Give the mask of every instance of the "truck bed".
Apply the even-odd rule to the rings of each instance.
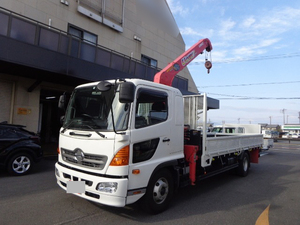
[[[202,165],[203,167],[208,166],[210,165],[213,157],[215,157],[227,154],[234,153],[239,153],[240,151],[259,147],[262,147],[263,143],[263,135],[261,134],[256,134],[252,135],[246,134],[217,134],[213,135],[208,135],[208,137],[204,138],[205,145],[202,146],[207,146],[202,148]]]

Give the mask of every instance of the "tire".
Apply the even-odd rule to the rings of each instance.
[[[174,189],[174,183],[172,175],[169,170],[165,169],[154,174],[150,181],[145,194],[141,200],[140,203],[142,208],[147,212],[153,214],[157,214],[162,212],[166,210],[168,207],[172,198]]]
[[[249,158],[249,154],[245,152],[244,153],[242,157],[240,161],[239,159],[239,165],[237,169],[237,173],[239,176],[246,177],[248,175],[250,163]]]
[[[18,176],[27,174],[31,169],[32,167],[33,162],[32,158],[29,154],[25,153],[20,153],[13,155],[9,160],[7,166],[7,171],[12,175]]]

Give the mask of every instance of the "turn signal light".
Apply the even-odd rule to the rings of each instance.
[[[140,170],[138,169],[134,169],[133,171],[132,169],[132,174],[136,175],[140,174]]]
[[[60,150],[58,146],[57,151],[57,153],[60,154]]]
[[[110,164],[110,166],[125,166],[129,164],[129,146],[130,145],[126,146],[119,150],[118,152],[112,160]]]

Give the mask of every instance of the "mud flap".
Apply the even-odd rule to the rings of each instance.
[[[259,150],[259,148],[255,148],[254,150],[253,148],[251,152],[250,150],[250,162],[253,163],[258,163],[259,155],[260,148]]]

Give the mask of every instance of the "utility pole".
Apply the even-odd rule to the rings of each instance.
[[[240,124],[240,118],[238,118],[238,124]],[[299,114],[300,116],[300,111]],[[300,117],[299,116],[299,118],[300,118]],[[300,123],[300,122],[299,121],[299,123]]]
[[[270,120],[270,126],[271,124],[271,120],[272,116],[269,116]]]
[[[281,111],[279,112],[283,113],[283,125],[285,125],[285,113],[286,109],[279,110]]]
[[[299,118],[298,116],[299,122],[300,125],[300,112],[298,112],[299,114]]]

